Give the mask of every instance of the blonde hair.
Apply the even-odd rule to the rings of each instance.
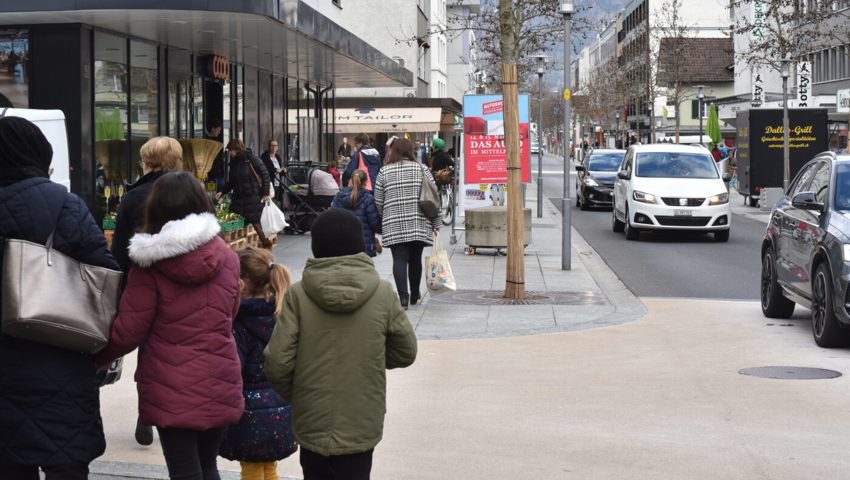
[[[240,263],[240,278],[245,281],[253,296],[261,294],[267,302],[274,296],[275,302],[275,317],[279,314],[283,308],[284,296],[291,284],[291,274],[285,266],[274,263],[273,255],[268,250],[255,247],[248,247],[238,252]]]
[[[140,155],[143,162],[154,172],[161,171],[165,172],[182,170],[182,164],[183,150],[178,141],[172,138],[164,136],[150,138],[140,149]]]
[[[350,203],[352,208],[356,208],[360,189],[364,188],[366,184],[367,180],[367,173],[361,169],[357,169],[352,173],[350,181],[352,190],[350,196]]]

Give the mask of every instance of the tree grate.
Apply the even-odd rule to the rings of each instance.
[[[461,305],[489,305],[493,306],[502,305],[600,305],[608,304],[606,298],[600,294],[591,291],[575,292],[549,292],[527,291],[525,297],[521,299],[514,299],[504,298],[504,291],[468,290],[458,290],[453,292],[448,292],[431,297],[430,301],[438,304]]]

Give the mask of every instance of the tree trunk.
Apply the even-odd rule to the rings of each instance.
[[[502,66],[502,85],[505,139],[507,161],[508,193],[507,218],[508,236],[505,298],[521,299],[525,296],[524,273],[524,224],[521,177],[520,146],[520,134],[519,130],[517,70],[519,30],[518,20],[511,0],[499,0],[500,28],[500,43]]]
[[[676,103],[675,126],[675,143],[678,144],[680,143],[680,114],[679,110],[680,104]]]

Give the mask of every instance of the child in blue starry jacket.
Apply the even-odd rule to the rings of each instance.
[[[269,250],[249,247],[239,252],[240,264],[240,283],[242,287],[242,298],[238,314],[234,320],[233,331],[242,367],[245,410],[239,423],[229,426],[219,451],[221,457],[240,461],[243,479],[278,480],[277,462],[293,454],[297,449],[291,425],[291,407],[271,387],[263,370],[264,358],[263,351],[269,342],[275,323],[275,318],[282,309],[284,295],[291,283],[290,272],[282,265],[276,264]]]

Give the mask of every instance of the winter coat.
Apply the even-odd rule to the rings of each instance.
[[[273,161],[272,160],[269,151],[266,151],[261,154],[261,160],[265,167],[268,173],[270,179],[275,187],[279,186],[280,179],[280,175],[278,173]],[[283,167],[283,162],[279,154],[275,154],[275,157],[280,167]]]
[[[442,213],[433,219],[429,219],[421,212],[418,202],[423,178],[433,183],[434,179],[427,167],[417,162],[405,159],[398,162],[384,166],[378,175],[374,193],[375,202],[382,217],[382,235],[381,240],[384,247],[418,240],[430,246],[433,242],[433,230],[438,230],[442,222]]]
[[[443,150],[439,150],[431,156],[432,162],[430,169],[433,174],[437,172],[448,167],[454,167],[455,163],[451,156]]]
[[[345,172],[348,173],[348,179],[352,175],[355,170],[359,168],[359,164],[361,155],[364,163],[367,168],[373,190],[378,173],[382,166],[382,160],[378,151],[373,146],[363,146],[361,150],[351,155],[351,160],[346,167]]]
[[[130,240],[130,257],[133,263],[107,348],[97,355],[99,364],[105,364],[141,346],[135,378],[139,397],[139,413],[142,423],[159,427],[204,430],[233,424],[239,420],[243,411],[242,384],[239,361],[231,325],[240,305],[239,259],[218,235],[220,228],[214,215],[205,213],[166,223],[159,234],[138,233]]]
[[[355,255],[307,260],[302,281],[294,284],[286,294],[283,311],[279,316],[269,344],[265,351],[265,371],[271,384],[292,406],[294,434],[302,447],[324,456],[346,455],[368,451],[376,446],[381,439],[386,408],[386,369],[407,367],[414,362],[417,351],[416,337],[392,286],[380,278],[371,259],[364,252]]]
[[[351,207],[351,199],[352,187],[345,187],[336,195],[331,205],[332,208],[342,208],[351,211],[360,221],[363,226],[363,237],[366,249],[365,252],[371,257],[376,256],[374,240],[375,234],[381,234],[381,220],[374,202],[374,199],[371,193],[365,190],[359,190],[357,200],[356,207]]]
[[[267,170],[262,161],[248,152],[243,152],[231,159],[229,177],[221,193],[225,194],[233,192],[233,196],[231,204],[231,211],[238,213],[244,217],[247,223],[259,223],[264,206],[261,202],[261,198],[270,194],[270,179]],[[257,181],[257,177],[254,172],[260,177],[261,185]]]
[[[261,298],[242,299],[240,310],[234,321],[233,331],[241,363],[243,382],[243,395],[245,403],[245,410],[239,423],[228,427],[225,437],[219,449],[219,454],[223,457],[232,460],[256,462],[264,462],[280,460],[289,456],[298,449],[292,431],[291,408],[270,385],[263,369],[264,358],[263,351],[269,342],[275,323],[274,311],[275,305],[274,299],[267,301]]]
[[[145,174],[133,184],[127,187],[127,191],[123,197],[118,212],[111,248],[112,253],[125,275],[124,281],[126,282],[126,276],[130,269],[130,261],[128,252],[129,240],[142,225],[144,221],[144,206],[149,191],[155,181],[166,172],[158,171]]]
[[[99,394],[95,363],[91,356],[59,348],[17,339],[0,333],[0,465],[11,464],[48,466],[67,464],[87,464],[105,451],[105,441],[100,413]],[[118,265],[107,250],[104,236],[84,202],[61,186],[42,177],[34,177],[0,188],[0,237],[22,239],[44,244],[54,226],[53,248],[79,261],[118,270]],[[57,308],[61,308],[61,299],[57,299]]]

